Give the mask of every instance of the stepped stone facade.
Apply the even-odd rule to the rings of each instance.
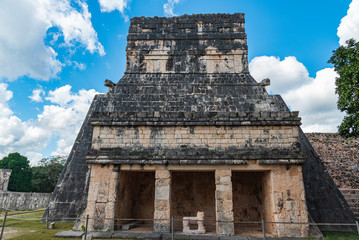
[[[345,139],[335,133],[305,133],[314,148],[319,157],[322,159],[325,166],[329,174],[330,174],[338,187],[342,188],[348,188],[359,189],[359,139],[355,138]]]
[[[269,83],[268,79],[256,83],[248,71],[246,35],[244,29],[244,14],[208,14],[163,18],[132,18],[128,38],[126,72],[117,84],[111,84],[107,94],[96,96],[77,139],[49,207],[56,212],[56,217],[63,216],[90,215],[89,229],[93,230],[120,229],[125,222],[120,219],[152,219],[154,232],[168,232],[171,228],[171,217],[178,219],[188,216],[196,216],[197,212],[204,212],[204,224],[207,231],[223,235],[244,234],[246,230],[240,222],[256,221],[277,222],[296,222],[307,223],[309,219],[308,211],[321,209],[322,205],[316,205],[315,191],[321,188],[324,193],[334,184],[330,178],[313,182],[313,174],[319,177],[326,173],[320,168],[320,161],[313,155],[310,144],[300,129],[300,119],[297,112],[290,112],[280,95],[269,95],[265,88]],[[267,224],[266,231],[271,234],[281,236],[308,236],[308,224],[285,225],[281,224]],[[342,218],[352,217],[350,210],[337,196],[332,199],[329,193],[321,201],[332,201],[331,207],[342,212]],[[71,190],[71,186],[81,179],[81,183]],[[175,224],[174,230],[181,230],[181,225]],[[315,221],[326,215],[322,212]]]

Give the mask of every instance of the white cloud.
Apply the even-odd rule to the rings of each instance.
[[[127,0],[99,0],[99,1],[101,12],[111,12],[117,10],[121,13],[123,14],[125,9],[127,6]]]
[[[353,0],[349,6],[349,8],[347,12],[347,15],[341,19],[341,22],[338,28],[337,34],[340,39],[339,41],[340,45],[344,45],[346,41],[352,38],[357,39],[355,40],[359,41],[359,0]]]
[[[318,71],[315,78],[310,78],[308,72],[303,64],[297,61],[295,57],[287,57],[281,62],[279,58],[273,57],[264,56],[254,58],[249,65],[251,74],[258,82],[265,78],[270,78],[272,86],[268,87],[272,92],[280,94],[292,111],[299,111],[302,118],[302,127],[305,132],[337,132],[337,127],[340,123],[344,115],[336,108],[337,97],[335,94],[335,79],[337,75],[333,68],[328,68]]]
[[[281,61],[279,57],[269,56],[262,56],[260,57],[255,57],[249,64],[250,72],[254,78],[258,81],[267,78],[272,79],[271,84],[268,88],[268,90],[277,93],[281,94],[290,89],[295,89],[311,80],[308,72],[305,66],[301,63],[297,61],[296,57],[293,56],[285,57],[285,59]]]
[[[57,0],[58,1],[42,0],[19,0],[15,1],[0,1],[0,78],[12,80],[25,75],[36,79],[47,80],[51,78],[55,78],[65,65],[57,57],[58,55],[54,48],[60,46],[65,47],[74,51],[80,46],[92,53],[97,52],[101,55],[105,54],[103,47],[98,40],[96,31],[93,28],[91,21],[91,14],[89,13],[87,4],[83,1]],[[45,38],[50,36],[53,38],[46,44]],[[56,30],[56,33],[49,33],[49,29]],[[58,43],[60,35],[63,42]]]
[[[128,6],[129,0],[98,0],[100,5],[101,12],[110,12],[118,10],[121,14],[123,18],[124,18],[126,22],[130,19],[129,18],[125,13],[125,10]]]
[[[0,83],[0,118],[2,117],[6,117],[12,114],[12,111],[9,109],[8,102],[13,96],[13,94],[11,91],[7,90],[8,85],[4,83]]]
[[[168,0],[163,6],[165,16],[167,17],[178,16],[173,12],[174,10],[174,5],[179,3],[181,1],[179,0]]]
[[[293,110],[299,110],[302,118],[303,130],[306,132],[337,132],[337,127],[343,118],[344,114],[337,110],[336,101],[337,103],[337,97],[335,93],[335,81],[337,74],[333,68],[327,68],[317,72],[316,77],[310,82],[296,89],[290,90],[282,95],[285,101],[290,105]]]
[[[82,71],[86,69],[86,64],[77,62],[78,61],[72,61],[72,63],[75,67],[76,68],[80,70],[81,71]]]
[[[41,89],[36,89],[32,91],[32,95],[28,97],[33,101],[36,102],[42,102],[43,100],[42,101],[42,96],[40,96],[45,94],[45,92]]]
[[[9,107],[8,103],[12,97],[12,92],[7,89],[7,85],[2,83],[0,86],[0,158],[12,152],[19,152],[28,157],[32,164],[34,164],[43,157],[41,153],[37,152],[45,148],[50,143],[52,139],[57,139],[57,149],[51,154],[56,155],[68,155],[74,141],[84,119],[94,95],[98,93],[94,90],[81,90],[75,93],[71,91],[71,86],[67,85],[48,92],[46,99],[49,103],[44,106],[42,111],[37,117],[37,119],[26,121],[22,121],[19,117],[15,116]]]

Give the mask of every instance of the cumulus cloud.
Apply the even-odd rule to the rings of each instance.
[[[254,58],[249,65],[251,73],[256,80],[260,81],[264,78],[270,78],[272,84],[268,89],[274,93],[281,94],[283,98],[292,111],[299,111],[302,118],[302,127],[305,132],[337,132],[337,127],[340,123],[344,115],[336,108],[337,97],[335,94],[335,80],[337,75],[333,68],[327,68],[317,72],[315,78],[309,77],[308,71],[302,63],[298,62],[295,57],[287,57],[282,61],[276,57],[263,56]]]
[[[42,101],[42,96],[40,96],[45,94],[45,92],[41,89],[36,89],[32,91],[32,95],[28,97],[33,101],[36,102],[42,102],[43,100]]]
[[[174,13],[174,8],[176,3],[177,4],[181,1],[179,0],[168,0],[163,6],[165,16],[168,17],[176,16],[178,15]]]
[[[343,118],[344,114],[337,110],[336,101],[337,103],[337,97],[335,93],[335,80],[338,75],[333,68],[327,68],[317,72],[315,78],[312,78],[310,82],[296,89],[290,90],[283,94],[284,100],[290,105],[292,110],[299,110],[302,117],[303,130],[307,132],[337,132],[337,127]]]
[[[12,152],[19,152],[29,158],[32,164],[34,164],[43,157],[41,153],[37,152],[45,148],[53,139],[57,139],[57,148],[51,155],[67,155],[69,152],[84,119],[94,95],[98,93],[94,90],[81,90],[77,92],[71,91],[71,86],[67,85],[48,92],[45,98],[47,102],[44,106],[42,112],[38,114],[36,119],[23,121],[12,112],[8,104],[12,97],[12,92],[7,89],[8,85],[3,83],[0,86],[0,158]]]
[[[129,18],[125,13],[125,9],[128,8],[128,4],[130,0],[99,0],[100,8],[101,12],[106,12],[119,11],[126,22],[130,19]]]
[[[359,0],[353,0],[349,6],[349,8],[347,12],[347,15],[341,19],[341,22],[338,28],[337,34],[340,39],[339,41],[340,45],[344,45],[346,41],[352,38],[356,39],[358,42],[359,40]]]
[[[13,113],[10,109],[8,105],[8,101],[13,97],[13,93],[11,91],[7,90],[8,85],[4,83],[0,83],[0,117],[6,117],[12,114]]]
[[[99,1],[101,12],[111,12],[117,10],[121,13],[123,14],[125,9],[127,6],[127,0],[99,0]]]
[[[281,61],[279,57],[269,56],[263,56],[259,57],[255,57],[249,64],[250,71],[254,78],[260,81],[265,78],[269,78],[274,80],[268,88],[268,90],[277,93],[283,93],[288,90],[297,88],[302,85],[309,82],[311,80],[308,72],[305,66],[301,63],[297,61],[296,57],[293,56],[285,57],[285,59]]]
[[[76,1],[64,0],[53,1],[45,0],[18,0],[16,1],[0,1],[0,78],[4,79],[13,80],[21,76],[28,76],[36,79],[47,80],[51,78],[55,78],[62,69],[65,64],[58,59],[58,54],[55,49],[59,46],[64,47],[75,51],[77,47],[82,47],[92,53],[97,52],[101,55],[105,54],[104,48],[98,40],[96,31],[94,29],[91,22],[91,15],[85,2],[80,0]],[[46,44],[45,38],[51,38]]]

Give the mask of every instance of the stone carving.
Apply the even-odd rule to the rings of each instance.
[[[190,234],[202,234],[206,233],[206,231],[204,225],[204,212],[197,212],[197,216],[195,217],[183,217],[183,233]],[[190,223],[194,223],[197,224],[198,228],[194,230],[191,230],[190,227]]]
[[[107,88],[108,86],[108,92],[106,93],[109,93],[114,86],[115,86],[117,85],[110,80],[106,79],[105,82],[104,86],[105,85]]]
[[[270,79],[268,78],[264,79],[259,83],[263,86],[269,86],[270,84]]]

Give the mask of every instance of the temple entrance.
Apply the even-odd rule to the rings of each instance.
[[[153,231],[154,202],[155,188],[155,172],[144,172],[124,171],[120,171],[117,197],[116,204],[116,215],[115,228],[118,230],[131,230],[131,229],[143,231]]]
[[[234,222],[235,234],[238,235],[255,235],[262,232],[261,224],[257,224],[249,223],[247,222],[261,222],[261,219],[264,218],[264,200],[263,196],[264,190],[264,186],[265,172],[232,172],[233,205]]]
[[[215,221],[216,217],[215,212],[215,176],[214,172],[172,172],[172,180],[171,203],[171,214],[176,220],[174,226],[175,231],[182,231],[182,221],[183,217],[196,217],[198,211],[204,212],[204,223],[206,232],[216,233]],[[189,226],[193,229],[197,229],[197,226]]]

